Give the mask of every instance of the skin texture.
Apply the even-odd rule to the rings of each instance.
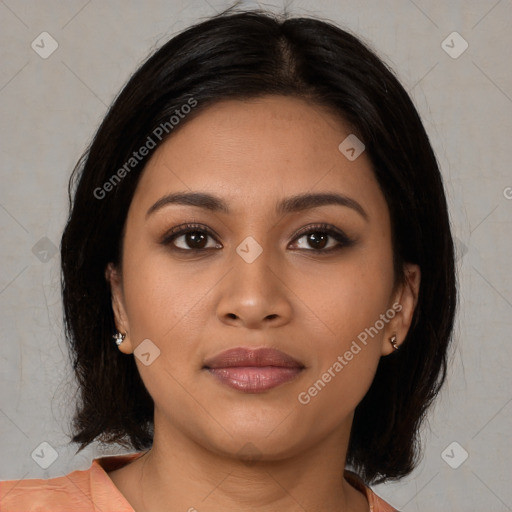
[[[135,358],[142,379],[155,403],[155,435],[153,448],[140,459],[109,475],[137,512],[189,510],[193,506],[199,511],[368,511],[367,499],[342,478],[354,410],[371,384],[380,358],[394,351],[388,339],[395,332],[399,345],[408,332],[419,290],[420,272],[416,265],[406,264],[407,285],[394,289],[390,220],[387,205],[365,153],[350,162],[337,147],[351,133],[349,125],[322,108],[292,97],[270,96],[248,101],[221,101],[187,122],[156,151],[143,172],[128,213],[121,270],[109,265],[105,274],[111,285],[117,329],[128,334],[118,350],[129,355],[147,338],[161,353],[148,367]],[[226,387],[203,369],[205,359],[237,346],[279,348],[304,364],[305,368],[295,379],[263,393],[249,394]],[[371,326],[397,302],[403,307],[367,343],[306,406],[297,401],[299,393],[307,391],[367,327]],[[366,210],[368,220],[348,206],[330,205],[278,216],[273,206],[282,199],[299,193],[337,192],[355,200]],[[189,205],[168,205],[147,216],[147,210],[167,193],[204,191],[226,200],[231,213],[215,212]],[[293,236],[300,228],[325,222],[343,231],[355,243],[324,255],[312,252],[316,246],[307,235]],[[209,251],[193,253],[194,241],[182,234],[164,246],[161,241],[171,228],[186,223],[197,223],[215,233],[203,242]],[[235,251],[248,235],[256,240],[263,252],[250,264]],[[251,442],[259,460],[250,463],[243,458]],[[340,244],[331,235],[319,249],[325,250]]]

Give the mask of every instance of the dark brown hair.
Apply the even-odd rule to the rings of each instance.
[[[390,212],[396,282],[403,280],[403,262],[419,264],[422,277],[417,306],[409,332],[398,351],[380,360],[374,381],[366,395],[356,408],[346,462],[369,484],[406,476],[417,464],[420,451],[418,430],[446,377],[447,358],[456,307],[456,282],[453,245],[442,178],[427,135],[413,103],[392,72],[365,43],[330,22],[312,18],[288,18],[261,11],[233,12],[229,10],[180,32],[149,57],[120,92],[75,168],[69,184],[70,215],[61,240],[62,286],[66,331],[80,393],[73,424],[72,441],[80,444],[79,451],[95,440],[119,444],[137,450],[151,448],[153,436],[153,401],[140,378],[134,359],[119,352],[111,337],[115,333],[110,288],[104,276],[108,262],[120,263],[125,218],[144,166],[156,148],[184,124],[218,100],[252,98],[269,94],[295,96],[326,107],[352,125],[364,144]],[[153,132],[192,99],[198,104],[119,180],[105,194],[97,192],[132,156]]]

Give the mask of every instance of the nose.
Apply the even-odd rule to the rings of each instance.
[[[284,325],[290,321],[292,312],[292,307],[290,300],[291,291],[287,287],[285,281],[287,273],[268,258],[264,250],[254,261],[248,262],[235,252],[232,261],[232,268],[221,282],[219,289],[220,298],[217,304],[217,317],[224,323],[249,329],[262,329]]]

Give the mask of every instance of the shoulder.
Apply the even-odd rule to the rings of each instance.
[[[66,507],[70,510],[82,511],[91,510],[91,502],[87,499],[90,495],[89,482],[89,470],[85,471],[75,471],[65,476],[48,479],[9,480],[0,482],[0,511],[5,512],[56,510],[65,510],[57,507]]]
[[[344,475],[345,479],[354,487],[366,495],[369,504],[370,512],[400,512],[376,494],[373,491],[370,487],[366,485],[359,475],[349,470],[345,470]]]
[[[111,481],[106,471],[124,465],[141,454],[130,454],[128,455],[103,457],[92,461],[90,468],[86,470],[76,470],[66,475],[48,479],[28,479],[0,481],[0,511],[5,512],[40,512],[44,511],[61,512],[73,510],[73,512],[91,512],[91,510],[115,510],[119,512],[133,512],[133,510]]]

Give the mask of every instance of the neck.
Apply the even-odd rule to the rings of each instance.
[[[334,431],[332,435],[299,452],[274,460],[241,460],[235,457],[213,452],[174,429],[163,436],[155,413],[155,434],[152,449],[134,462],[131,477],[124,480],[124,491],[120,489],[137,512],[173,512],[177,511],[202,512],[212,511],[235,512],[275,512],[279,511],[316,512],[322,511],[351,512],[368,511],[368,503],[365,496],[347,483],[343,477],[344,466],[350,431],[350,426]]]

